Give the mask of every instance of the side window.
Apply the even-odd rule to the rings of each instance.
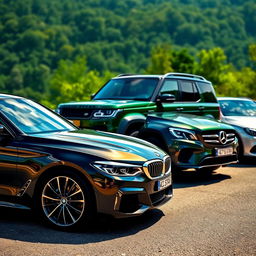
[[[161,95],[164,94],[170,94],[174,95],[177,100],[179,96],[178,82],[174,80],[165,80],[165,81],[161,89],[160,93]]]
[[[183,101],[198,101],[200,99],[200,95],[197,89],[197,88],[193,82],[187,81],[180,81],[181,99]]]
[[[207,83],[200,82],[198,83],[200,91],[205,102],[215,102],[213,103],[217,102],[217,101],[214,90],[211,84]]]

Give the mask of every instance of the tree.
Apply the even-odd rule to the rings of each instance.
[[[50,90],[50,94],[51,96],[50,101],[41,101],[45,104],[52,107],[62,102],[75,101],[89,100],[91,95],[97,91],[105,82],[114,75],[106,71],[101,77],[97,71],[88,71],[85,57],[79,56],[74,61],[66,60],[62,60],[60,61],[57,69],[56,69],[50,82],[51,87]]]
[[[172,65],[172,57],[173,59],[171,48],[169,45],[158,45],[153,48],[151,52],[151,55],[148,68],[147,67],[146,73],[155,74],[163,74],[174,71],[173,70]]]
[[[227,61],[227,58],[222,48],[213,48],[213,49],[200,51],[198,55],[199,61],[196,67],[196,68],[195,72],[205,77],[209,80],[215,85],[217,86],[222,83],[221,82],[221,75],[227,72],[231,67],[231,65],[227,64],[226,59]]]

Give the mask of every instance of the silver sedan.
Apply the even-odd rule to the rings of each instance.
[[[220,105],[221,111],[221,119],[222,121],[231,125],[235,128],[237,132],[237,136],[239,140],[239,155],[242,156],[256,157],[256,102],[250,99],[244,98],[223,97],[219,97],[218,100]]]

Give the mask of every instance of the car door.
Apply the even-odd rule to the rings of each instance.
[[[162,87],[160,91],[160,94],[170,94],[174,95],[176,99],[175,102],[171,103],[162,103],[164,112],[178,112],[190,114],[200,115],[203,113],[202,112],[199,106],[200,99],[200,95],[196,85],[193,81],[188,80],[184,80],[178,79],[180,80],[172,79],[166,79],[164,82]]]
[[[16,195],[17,193],[17,179],[16,175],[17,159],[17,149],[13,144],[13,138],[12,136],[1,123],[0,125],[0,196],[7,196]]]

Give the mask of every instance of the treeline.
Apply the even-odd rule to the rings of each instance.
[[[195,72],[204,75],[216,85],[217,91],[224,93],[229,93],[230,80],[238,95],[256,97],[251,91],[256,91],[254,87],[247,87],[255,78],[255,71],[253,49],[256,37],[256,4],[254,0],[171,0],[61,0],[0,0],[0,92],[20,94],[48,104],[56,104],[62,101],[87,99],[105,80],[117,73],[162,73],[166,71],[186,72]],[[78,88],[77,95],[72,96],[73,88]],[[166,62],[161,64],[161,58]]]

